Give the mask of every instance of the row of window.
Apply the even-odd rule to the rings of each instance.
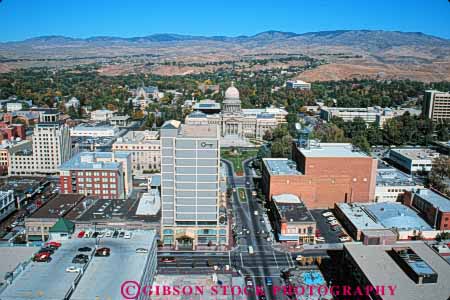
[[[106,182],[116,182],[116,177],[93,177],[95,178],[87,177],[78,177],[77,180],[79,182],[101,182],[99,181]]]

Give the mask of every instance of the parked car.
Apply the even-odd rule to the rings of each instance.
[[[91,237],[93,238],[97,238],[99,234],[99,232],[94,232]]]
[[[119,234],[119,233],[116,229],[116,232],[115,230],[112,236],[113,238],[117,238]]]
[[[86,238],[90,238],[92,234],[92,232],[88,231],[87,230],[84,236]]]
[[[136,253],[148,253],[148,249],[144,248],[137,248],[136,251]]]
[[[98,237],[99,238],[103,238],[105,236],[105,232],[99,232]]]
[[[89,256],[88,256],[84,254],[79,254],[77,255],[73,258],[72,263],[76,263],[83,264],[87,263],[89,259]]]
[[[71,267],[66,268],[66,272],[73,273],[79,273],[81,272],[81,268],[73,266],[69,266]]]
[[[92,251],[92,248],[88,247],[82,247],[77,250],[80,252],[88,252]]]
[[[167,256],[165,257],[161,257],[160,262],[167,263],[171,263],[176,261],[175,257]]]
[[[272,286],[273,282],[271,277],[266,277],[265,282],[266,280],[266,285],[268,286]]]
[[[252,288],[253,286],[253,281],[251,277],[250,276],[246,276],[245,280],[246,282],[247,287]]]
[[[337,222],[336,218],[334,217],[330,217],[326,219],[328,220],[327,221],[328,223]]]
[[[329,222],[330,224],[330,226],[340,225],[339,224],[336,220],[334,220]]]
[[[327,211],[321,214],[323,215],[321,216],[325,217],[329,217],[333,216],[333,213],[329,211]]]
[[[125,236],[125,232],[123,231],[122,230],[119,234],[119,238],[123,238]]]
[[[109,256],[110,256],[110,248],[102,247],[104,248],[100,248],[96,250],[95,255],[96,256],[102,257]]]
[[[38,262],[49,262],[51,259],[51,254],[47,252],[42,252],[44,253],[38,253],[33,257],[33,261]]]
[[[54,249],[45,247],[46,248],[42,248],[37,252],[40,253],[48,253],[52,254],[54,253]]]
[[[324,243],[325,242],[325,238],[321,236],[317,237],[316,238],[316,242],[319,243]]]
[[[339,237],[339,240],[344,243],[344,242],[348,242],[351,241],[351,238],[347,236],[342,236],[344,237]]]
[[[51,241],[44,244],[47,247],[55,247],[57,248],[61,247],[62,244],[59,242],[53,241]]]
[[[126,232],[124,236],[125,239],[130,239],[132,235],[131,232]]]
[[[83,238],[85,234],[85,231],[80,231],[77,236],[79,238]]]
[[[105,234],[105,237],[112,237],[112,233],[113,234],[111,231],[107,231]]]

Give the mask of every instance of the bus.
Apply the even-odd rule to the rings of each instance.
[[[254,253],[253,247],[252,246],[248,246],[248,249],[249,255],[253,255]]]

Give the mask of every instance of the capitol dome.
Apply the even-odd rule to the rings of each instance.
[[[239,92],[237,88],[235,87],[233,81],[231,85],[225,92],[225,99],[239,99]]]

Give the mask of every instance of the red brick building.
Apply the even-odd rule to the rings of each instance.
[[[263,159],[262,186],[267,199],[275,195],[286,193],[294,194],[301,198],[308,208],[320,208],[333,207],[335,202],[371,202],[374,198],[376,180],[377,160],[352,149],[350,144],[325,143],[320,145],[312,146],[308,149],[298,148],[295,144],[293,150],[293,162],[286,159]]]
[[[427,189],[419,189],[415,191],[407,191],[403,197],[403,204],[408,206],[418,211],[421,215],[427,222],[429,225],[438,230],[450,230],[450,199],[443,195],[434,191]]]
[[[16,138],[19,138],[23,140],[26,139],[25,125],[21,124],[8,124],[4,122],[0,122],[0,140],[12,140]]]

